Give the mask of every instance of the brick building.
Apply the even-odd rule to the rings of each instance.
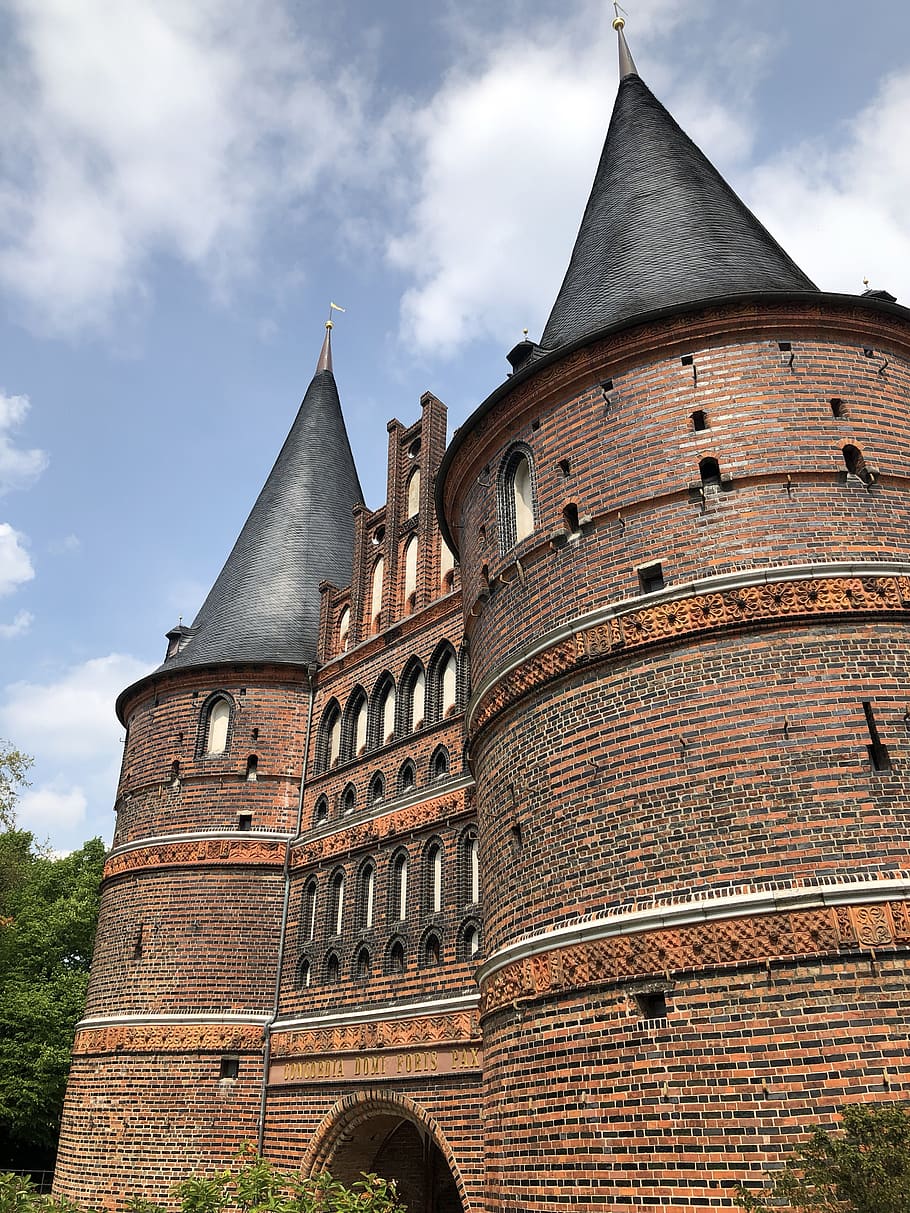
[[[57,1192],[119,1208],[132,1193],[157,1196],[191,1168],[222,1163],[250,1139],[281,1165],[394,1174],[413,1213],[510,1212],[564,1208],[732,1209],[731,1184],[754,1178],[812,1123],[848,1101],[906,1098],[907,1025],[910,564],[910,314],[882,291],[847,297],[817,291],[652,95],[636,70],[617,19],[622,81],[568,272],[539,343],[524,340],[508,356],[513,369],[447,445],[445,406],[428,393],[413,425],[388,424],[388,500],[375,512],[363,505],[332,370],[329,326],[316,373],[278,460],[194,626],[170,631],[164,664],[121,695],[117,708],[128,731],[88,1006],[77,1035],[56,1178]]]

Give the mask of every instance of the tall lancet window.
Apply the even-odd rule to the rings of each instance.
[[[340,652],[346,652],[349,646],[350,634],[350,611],[348,607],[344,607],[339,617],[338,628],[338,641]]]
[[[206,736],[206,753],[210,755],[223,754],[227,746],[228,731],[230,722],[230,705],[226,698],[219,698],[214,701],[209,711]]]
[[[376,562],[373,569],[371,588],[371,629],[375,632],[379,632],[381,621],[384,570],[384,560],[381,556]]]
[[[415,675],[411,692],[411,713],[410,726],[412,732],[423,726],[425,715],[426,683],[424,672],[420,669]]]
[[[411,475],[407,485],[407,492],[406,515],[408,519],[418,514],[419,510],[420,490],[421,478],[420,469],[416,468]]]
[[[507,551],[532,534],[535,527],[534,481],[530,450],[521,445],[513,448],[506,456],[501,466],[499,481],[498,497],[500,516],[500,539],[502,552]]]
[[[385,691],[381,703],[381,718],[382,744],[387,744],[394,739],[395,725],[396,694],[394,684],[390,684]]]
[[[438,673],[440,688],[440,717],[444,718],[456,707],[456,677],[457,671],[455,658],[450,652],[443,660]]]
[[[408,859],[406,854],[400,853],[394,861],[392,881],[392,896],[391,900],[393,917],[399,921],[405,920],[407,916]]]
[[[353,751],[355,756],[363,755],[367,744],[367,732],[368,716],[366,699],[362,699],[354,715],[352,731],[353,737]]]
[[[418,539],[416,535],[412,535],[408,540],[405,547],[405,582],[404,587],[405,609],[408,613],[413,610],[416,604],[418,556]]]
[[[330,767],[338,761],[340,753],[342,729],[341,713],[337,711],[329,727],[328,746],[328,760]]]

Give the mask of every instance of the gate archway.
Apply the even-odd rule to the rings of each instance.
[[[363,1172],[374,1172],[397,1182],[399,1194],[409,1213],[470,1213],[470,1207],[464,1197],[463,1184],[451,1151],[437,1124],[417,1105],[401,1095],[360,1093],[341,1099],[321,1124],[305,1157],[304,1170],[310,1174],[326,1168],[342,1182],[351,1183]]]

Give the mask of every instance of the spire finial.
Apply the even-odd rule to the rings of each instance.
[[[330,301],[328,318],[325,323],[325,335],[316,370],[317,373],[324,371],[332,371],[331,331],[334,326],[332,316],[333,310],[344,313],[345,309]]]
[[[638,75],[637,69],[628,47],[624,33],[625,20],[621,13],[626,12],[621,7],[617,0],[612,0],[615,13],[612,25],[618,36],[620,80],[632,75]]]

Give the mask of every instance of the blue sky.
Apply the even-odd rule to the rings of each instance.
[[[387,419],[413,420],[427,388],[446,401],[457,426],[505,375],[504,355],[527,327],[537,337],[562,279],[609,118],[617,77],[611,5],[584,0],[436,3],[273,0],[6,0],[1,4],[0,269],[0,733],[35,756],[33,780],[20,805],[20,823],[62,850],[98,833],[109,842],[122,731],[112,714],[115,694],[162,659],[166,629],[193,616],[216,576],[276,455],[315,365],[330,299],[347,307],[334,332],[336,376],[369,506],[383,500]],[[799,264],[825,289],[861,291],[863,277],[910,301],[910,162],[910,7],[892,0],[857,5],[840,0],[629,0],[627,34],[641,74]]]

